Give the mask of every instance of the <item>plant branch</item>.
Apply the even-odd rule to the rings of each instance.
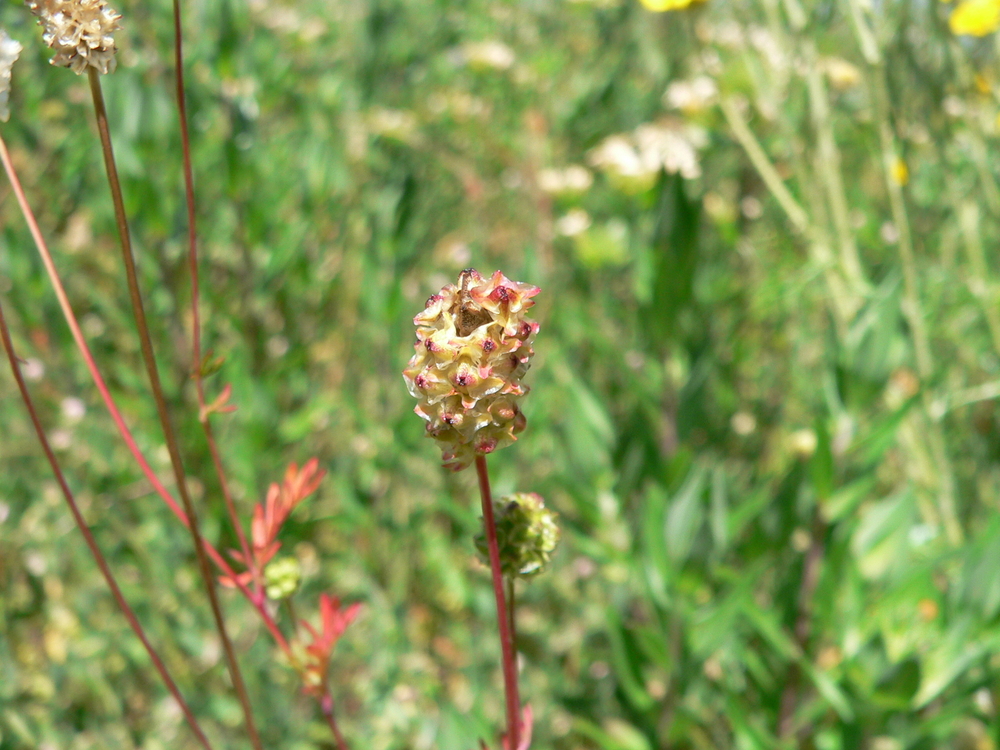
[[[179,0],[173,0],[174,45],[176,74],[175,81],[182,149],[182,158],[188,226],[189,268],[191,283],[192,349],[192,371],[196,389],[200,419],[229,516],[238,538],[245,561],[251,560],[250,548],[233,499],[211,423],[205,409],[206,405],[202,367],[200,299],[200,285],[197,242],[196,207],[184,80],[181,12]]]
[[[51,467],[76,524],[84,538],[86,544],[118,605],[133,631],[139,639],[168,690],[176,701],[191,729],[205,750],[212,750],[211,746],[193,713],[183,697],[161,658],[149,640],[133,610],[124,597],[109,566],[81,512],[48,440],[20,369],[4,314],[0,304],[0,336],[14,377],[41,446]]]
[[[338,750],[348,750],[348,745],[336,722],[333,705],[333,699],[327,686],[326,691],[320,700],[320,704],[322,712],[327,723],[336,740]]]
[[[171,421],[161,383],[139,285],[122,193],[114,157],[99,74],[94,68],[87,68],[99,134],[113,202],[132,309],[136,324],[144,363],[164,435],[179,494],[189,521],[189,527],[200,571],[226,658],[234,687],[242,707],[250,739],[255,750],[263,750],[253,717],[252,708],[231,640],[226,628],[213,574],[203,545],[196,512],[188,488],[176,434]]]
[[[99,370],[81,329],[51,255],[12,163],[4,141],[0,137],[0,159],[6,172],[19,205],[49,278],[66,321],[77,347],[114,423],[133,458],[151,486],[181,523],[188,527],[189,519],[154,471],[139,448],[122,414],[110,392]],[[203,539],[203,545],[207,554],[223,573],[235,582],[236,586],[255,608],[279,647],[287,657],[291,652],[290,646],[265,606],[240,582],[231,566],[212,544]]]
[[[513,636],[504,595],[504,588],[491,492],[485,456],[477,455],[475,460],[480,490],[485,531],[488,546],[494,592],[496,601],[502,656],[508,730],[507,735],[509,748],[514,749],[519,748],[521,731],[520,720],[520,700],[518,692],[518,681],[516,655]]]
[[[962,543],[964,534],[957,512],[955,480],[941,425],[933,419],[933,401],[929,387],[934,374],[934,361],[923,309],[920,303],[919,277],[911,228],[901,183],[893,174],[899,160],[897,140],[891,121],[890,96],[886,80],[885,65],[865,19],[859,0],[851,0],[855,32],[869,67],[869,82],[882,153],[883,171],[893,221],[899,234],[898,247],[903,274],[903,296],[902,311],[909,327],[914,349],[917,372],[921,382],[925,437],[933,459],[933,470],[938,474],[939,484],[936,493],[945,532],[949,542],[956,546]]]
[[[814,520],[810,545],[805,555],[799,589],[798,606],[793,635],[803,659],[807,658],[814,606],[813,600],[819,579],[819,573],[825,550],[823,538],[826,530],[818,511]],[[794,726],[794,717],[799,690],[801,685],[802,668],[796,660],[790,667],[780,699],[777,732],[779,739],[787,739],[792,735]]]

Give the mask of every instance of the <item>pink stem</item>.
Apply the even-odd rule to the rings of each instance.
[[[188,518],[152,469],[136,443],[99,370],[83,335],[36,219],[29,205],[18,177],[13,167],[5,142],[0,137],[0,158],[48,274],[67,323],[83,359],[112,419],[132,456],[156,492],[185,527],[189,526]],[[206,540],[202,542],[207,554],[223,573],[234,581],[237,587],[256,609],[278,645],[287,656],[291,653],[290,646],[264,605],[249,589],[236,578],[236,574],[218,550]]]
[[[328,725],[336,740],[338,750],[348,750],[348,745],[339,728],[336,721],[333,708],[333,699],[328,687],[325,693],[320,699],[320,706]]]
[[[515,749],[520,747],[520,700],[518,692],[518,677],[513,635],[504,595],[504,588],[491,492],[485,456],[477,456],[475,460],[481,496],[484,524],[488,546],[493,585],[496,602],[501,645],[507,716],[509,748]]]
[[[254,565],[249,545],[232,496],[212,428],[205,410],[206,403],[202,373],[201,324],[200,311],[200,290],[196,222],[196,205],[184,82],[181,13],[179,0],[173,0],[173,15],[175,46],[176,90],[182,146],[182,155],[188,227],[189,263],[191,283],[192,341],[193,376],[195,383],[200,416],[216,473],[231,522],[236,531],[244,558],[248,567]],[[255,586],[258,590],[260,585],[255,574]]]
[[[40,443],[77,525],[114,598],[133,631],[140,640],[167,688],[178,704],[190,727],[204,748],[212,750],[211,746],[190,708],[185,701],[162,660],[147,637],[136,615],[124,597],[111,570],[83,516],[48,441],[20,369],[3,311],[0,305],[0,335],[10,366]]]

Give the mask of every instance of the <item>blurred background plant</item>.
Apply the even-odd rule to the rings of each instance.
[[[185,34],[203,265],[206,347],[225,358],[221,373],[240,409],[219,422],[219,441],[245,518],[287,464],[315,454],[330,475],[285,524],[282,553],[298,559],[304,596],[330,591],[366,606],[336,646],[332,683],[343,731],[361,747],[468,749],[503,721],[497,650],[482,641],[494,618],[488,570],[476,560],[475,476],[440,470],[398,373],[411,353],[412,316],[427,295],[469,265],[542,286],[533,315],[542,324],[524,408],[531,428],[492,462],[495,496],[537,491],[560,517],[562,542],[547,572],[518,594],[523,696],[534,708],[534,747],[563,750],[685,748],[997,748],[1000,656],[1000,472],[1000,319],[996,259],[1000,212],[996,167],[1000,81],[991,1],[757,0],[740,4],[601,0],[462,3],[224,1],[187,6]],[[175,707],[155,678],[78,538],[31,433],[9,372],[0,375],[0,748],[193,747]],[[76,357],[7,184],[0,185],[0,292],[53,442],[126,592],[217,747],[242,746],[233,727],[241,724],[185,535],[131,464]],[[85,88],[49,65],[30,14],[7,3],[0,22],[22,45],[3,134],[59,260],[94,351],[165,483],[169,476],[119,278],[115,232]],[[139,267],[207,538],[233,548],[187,375],[188,291],[178,133],[171,89],[169,3],[123,3],[118,71],[103,81]],[[327,729],[243,601],[223,594],[265,746],[305,750],[329,743]]]

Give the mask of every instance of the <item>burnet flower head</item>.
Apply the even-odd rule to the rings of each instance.
[[[39,23],[43,28],[43,41],[56,52],[50,62],[54,65],[71,68],[76,74],[81,74],[91,67],[104,74],[114,71],[116,64],[116,49],[113,32],[122,28],[119,24],[120,14],[106,4],[105,0],[26,0],[31,12],[39,18]]]
[[[5,30],[0,29],[0,121],[5,122],[9,119],[9,112],[8,105],[11,82],[12,67],[18,58],[22,48],[21,44],[9,36]]]
[[[524,313],[534,305],[532,298],[541,290],[529,284],[511,281],[499,271],[486,279],[473,269],[467,269],[460,274],[457,284],[449,284],[428,299],[425,309],[414,318],[417,338],[414,354],[403,373],[409,392],[419,401],[414,411],[427,422],[426,433],[440,444],[446,468],[458,471],[470,465],[477,455],[485,455],[513,442],[527,423],[518,403],[528,390],[521,382],[533,354],[532,341],[538,330],[537,322],[527,319]]]

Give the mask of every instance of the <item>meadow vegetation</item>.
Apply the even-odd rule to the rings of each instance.
[[[535,750],[995,750],[1000,744],[1000,270],[995,249],[1000,238],[1000,71],[995,0],[707,0],[364,0],[196,0],[184,5],[185,78],[197,205],[205,384],[212,397],[229,385],[236,410],[211,422],[243,527],[291,462],[327,473],[283,525],[281,556],[296,560],[303,576],[293,603],[268,604],[282,629],[301,619],[318,626],[321,594],[359,605],[330,658],[329,686],[340,728],[353,750],[461,750],[498,745],[505,715],[494,593],[474,541],[482,526],[475,470],[446,471],[400,375],[413,353],[413,315],[467,266],[540,287],[530,314],[539,324],[522,407],[528,427],[489,460],[495,496],[536,492],[557,515],[562,539],[545,573],[516,585],[520,694],[533,710]],[[199,747],[111,596],[55,484],[9,368],[0,366],[0,750]],[[124,591],[215,749],[250,746],[188,533],[156,496],[114,428],[74,344],[8,181],[0,179],[0,300],[42,421],[87,521]],[[18,3],[3,4],[0,25],[25,48],[13,69],[9,120],[0,129],[96,360],[152,468],[171,491],[176,487],[135,333],[87,79],[51,65],[34,17]],[[170,2],[122,2],[116,71],[100,77],[152,336],[203,536],[221,550],[239,549],[200,420],[191,360],[191,291]],[[337,747],[318,707],[243,596],[218,589],[263,746],[288,750]]]

